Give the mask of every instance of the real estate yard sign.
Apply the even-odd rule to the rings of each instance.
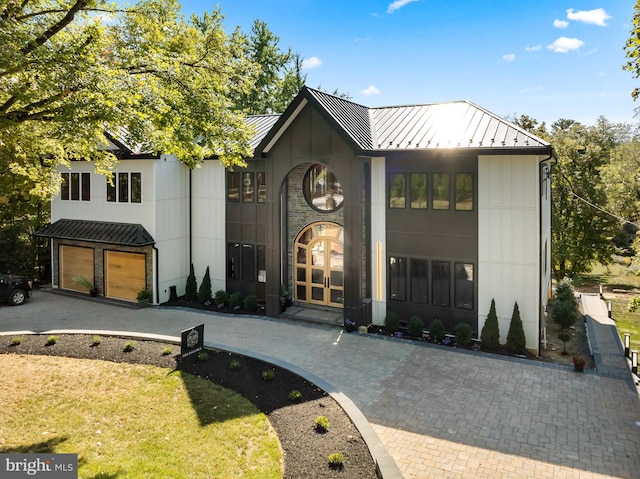
[[[204,337],[204,324],[202,324],[181,332],[181,358],[199,351],[203,349]]]

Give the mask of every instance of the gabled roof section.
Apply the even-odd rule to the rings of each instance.
[[[155,240],[141,224],[135,224],[79,220],[61,219],[37,231],[36,236],[60,239],[88,241],[102,243],[114,244],[128,246],[145,246],[154,244]]]
[[[245,118],[245,124],[255,129],[255,133],[250,142],[250,146],[255,150],[262,140],[268,133],[281,116],[278,114],[270,114],[268,115],[253,115]]]
[[[375,150],[404,150],[427,149],[527,149],[539,148],[550,149],[549,143],[507,121],[468,101],[420,105],[371,108],[376,134]]]

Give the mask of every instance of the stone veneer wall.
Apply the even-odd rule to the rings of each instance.
[[[99,295],[104,295],[104,250],[138,253],[145,253],[146,281],[146,289],[153,295],[154,286],[153,283],[153,248],[151,245],[142,247],[134,247],[118,245],[90,242],[86,241],[60,240],[54,239],[52,253],[53,264],[52,267],[52,280],[57,287],[60,287],[59,280],[59,245],[66,245],[92,248],[94,251],[94,283],[97,289]]]
[[[287,225],[286,232],[288,267],[287,288],[293,295],[294,291],[292,280],[293,278],[293,247],[296,237],[304,227],[312,223],[323,221],[326,222],[334,222],[344,227],[344,218],[343,207],[333,212],[320,212],[310,207],[305,199],[302,186],[305,173],[312,164],[307,163],[299,165],[290,172],[287,178]]]

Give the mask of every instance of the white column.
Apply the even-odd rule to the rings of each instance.
[[[386,187],[385,158],[373,157],[371,161],[371,249],[370,253],[372,277],[372,323],[378,325],[383,325],[386,314],[386,295],[387,289],[386,274]]]

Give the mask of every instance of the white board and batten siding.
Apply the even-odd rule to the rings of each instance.
[[[479,256],[478,299],[478,326],[480,332],[490,309],[491,300],[495,299],[500,331],[500,342],[505,343],[515,302],[518,303],[528,349],[537,351],[539,342],[539,319],[540,305],[538,299],[540,272],[540,209],[539,164],[543,157],[535,156],[500,156],[479,156],[478,173],[478,221],[479,227],[478,252]]]

